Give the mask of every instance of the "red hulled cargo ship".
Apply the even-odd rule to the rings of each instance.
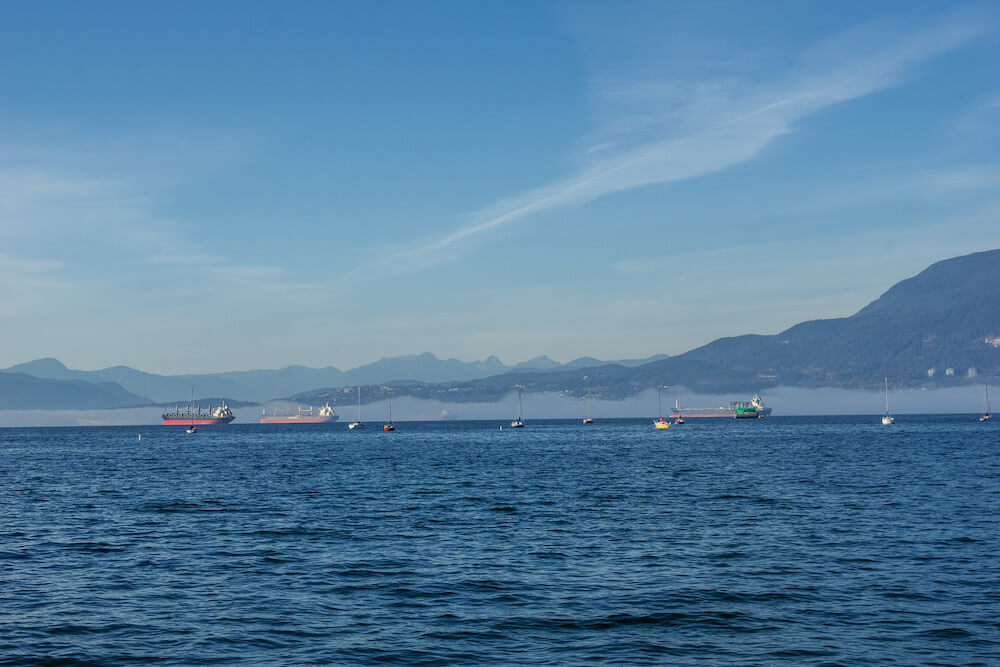
[[[162,413],[163,425],[181,425],[185,426],[196,425],[228,424],[236,418],[223,400],[222,405],[212,410],[210,406],[208,411],[203,412],[200,406],[196,409],[191,406],[184,412],[175,407],[175,412]]]
[[[339,416],[335,413],[332,407],[328,403],[323,406],[315,414],[311,405],[308,409],[298,408],[297,414],[291,415],[276,415],[278,414],[267,415],[263,412],[260,421],[261,424],[328,424],[333,423],[339,420]]]

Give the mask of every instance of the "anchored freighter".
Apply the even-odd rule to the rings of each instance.
[[[200,406],[196,409],[192,406],[188,407],[186,411],[181,411],[175,405],[175,412],[162,413],[163,425],[202,425],[227,424],[233,421],[235,417],[224,400],[222,405],[212,410],[211,405],[207,411],[203,411]]]
[[[288,415],[280,415],[276,414],[268,415],[263,412],[259,422],[262,424],[324,424],[336,422],[339,418],[331,406],[327,403],[314,413],[312,406],[307,409],[299,407],[296,414]]]
[[[764,401],[758,394],[754,394],[750,401],[735,401],[730,403],[728,407],[708,408],[680,408],[675,401],[675,410],[670,414],[671,418],[695,418],[718,417],[743,418],[761,418],[771,414],[772,409],[765,406]]]

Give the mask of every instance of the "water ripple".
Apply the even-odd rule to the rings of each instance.
[[[0,665],[399,663],[409,665],[485,664],[558,665],[591,663],[755,665],[1000,664],[1000,454],[995,431],[960,417],[908,417],[889,432],[867,418],[777,418],[750,424],[723,420],[655,433],[646,421],[605,421],[584,429],[574,422],[533,423],[518,433],[485,422],[401,424],[393,436],[316,428],[205,427],[195,439],[171,428],[149,427],[137,448],[133,428],[0,429],[0,489],[4,496],[4,521],[0,527]]]

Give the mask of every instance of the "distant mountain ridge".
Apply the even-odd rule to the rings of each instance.
[[[45,358],[9,367],[0,373],[21,374],[41,379],[93,383],[115,383],[124,391],[144,399],[148,403],[167,404],[176,402],[187,403],[193,388],[197,398],[208,396],[222,396],[234,401],[262,402],[319,387],[379,384],[407,381],[430,384],[465,381],[523,370],[544,371],[572,366],[580,360],[564,365],[543,356],[508,367],[493,355],[482,361],[465,362],[455,359],[442,360],[430,353],[382,359],[345,372],[334,367],[314,368],[291,366],[282,369],[239,371],[210,374],[159,375],[140,371],[123,365],[91,371],[69,369],[55,358]]]
[[[148,399],[128,392],[118,385],[110,382],[92,383],[71,379],[48,379],[34,377],[23,373],[9,372],[1,372],[0,377],[0,410],[71,409],[82,410],[124,408],[145,406],[151,403]]]
[[[738,392],[747,394],[774,386],[825,387],[876,389],[887,376],[891,387],[945,387],[963,383],[1000,380],[1000,249],[944,260],[895,285],[851,317],[803,322],[773,336],[755,335],[721,338],[678,356],[606,362],[586,357],[561,365],[544,356],[508,367],[493,356],[481,361],[440,360],[430,353],[384,359],[344,372],[332,367],[316,369],[301,367],[196,375],[160,376],[121,366],[94,371],[71,370],[52,358],[20,364],[0,372],[0,406],[17,404],[27,409],[45,409],[68,403],[88,403],[82,393],[92,392],[94,408],[188,401],[193,386],[197,396],[224,396],[232,400],[262,401],[287,395],[312,404],[322,397],[344,401],[345,386],[372,385],[371,395],[377,396],[381,385],[393,384],[395,392],[450,401],[493,401],[510,392],[516,383],[531,391],[555,391],[581,396],[589,391],[599,398],[620,399],[659,385],[683,386],[700,393]],[[49,380],[47,395],[35,379]]]
[[[451,401],[493,401],[509,393],[516,383],[530,391],[565,392],[581,397],[588,392],[602,399],[621,399],[660,385],[682,386],[699,393],[735,392],[746,394],[777,386],[877,389],[885,376],[892,387],[938,388],[973,382],[1000,383],[1000,249],[940,261],[913,277],[899,282],[851,317],[802,322],[774,336],[748,335],[719,339],[680,355],[629,367],[619,364],[576,366],[574,362],[549,372],[518,372],[433,387],[398,388],[394,391]]]
[[[894,386],[923,386],[964,381],[980,382],[1000,377],[1000,249],[939,261],[915,276],[897,283],[875,300],[850,317],[802,322],[774,336],[744,336],[720,339],[661,363],[664,370],[689,361],[711,364],[726,372],[750,373],[772,384],[808,387],[840,387],[877,388],[886,376]]]

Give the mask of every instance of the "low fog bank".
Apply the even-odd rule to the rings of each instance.
[[[775,416],[861,414],[880,414],[884,409],[883,393],[836,389],[807,389],[779,387],[762,395]],[[148,425],[160,425],[162,409],[153,407],[113,410],[54,410],[0,411],[0,427]],[[455,403],[400,397],[393,401],[393,420],[397,422],[418,420],[491,419],[507,422],[517,416],[517,396],[513,393],[501,401],[490,403]],[[980,413],[984,408],[984,392],[981,384],[962,387],[933,390],[889,390],[890,410],[895,414],[920,413]],[[523,419],[583,418],[587,411],[587,401],[556,394],[523,394]],[[625,401],[592,400],[591,413],[596,419],[621,417],[652,418],[657,416],[657,391],[650,390]],[[736,394],[697,394],[681,388],[669,388],[662,392],[663,413],[667,415],[677,402],[686,408],[709,408],[723,406],[734,400],[748,400],[751,396]],[[362,420],[370,422],[382,422],[388,419],[388,405],[385,401],[362,406]],[[262,408],[255,406],[234,409],[237,424],[257,424]],[[338,411],[341,423],[352,421],[358,416],[356,407],[342,405]]]
[[[792,416],[858,414],[881,414],[884,410],[884,393],[836,389],[807,389],[780,387],[762,394],[767,406],[773,408],[773,416]],[[495,419],[506,422],[518,416],[517,394],[510,394],[501,401],[490,403],[469,403],[455,404],[401,397],[393,400],[393,421],[448,419]],[[936,390],[902,390],[889,393],[890,410],[895,414],[918,413],[977,413],[985,408],[982,385]],[[587,413],[587,400],[556,394],[526,394],[522,396],[523,419],[572,419],[585,417]],[[591,413],[594,418],[653,418],[658,416],[658,397],[656,390],[649,390],[624,401],[592,400]],[[697,394],[682,388],[669,388],[662,391],[662,411],[665,416],[674,409],[675,403],[688,408],[712,408],[729,405],[731,401],[751,399],[751,394]],[[367,421],[385,420],[388,416],[386,402],[363,406],[362,418]],[[357,415],[356,408],[345,407],[339,412],[342,420],[352,421]]]

